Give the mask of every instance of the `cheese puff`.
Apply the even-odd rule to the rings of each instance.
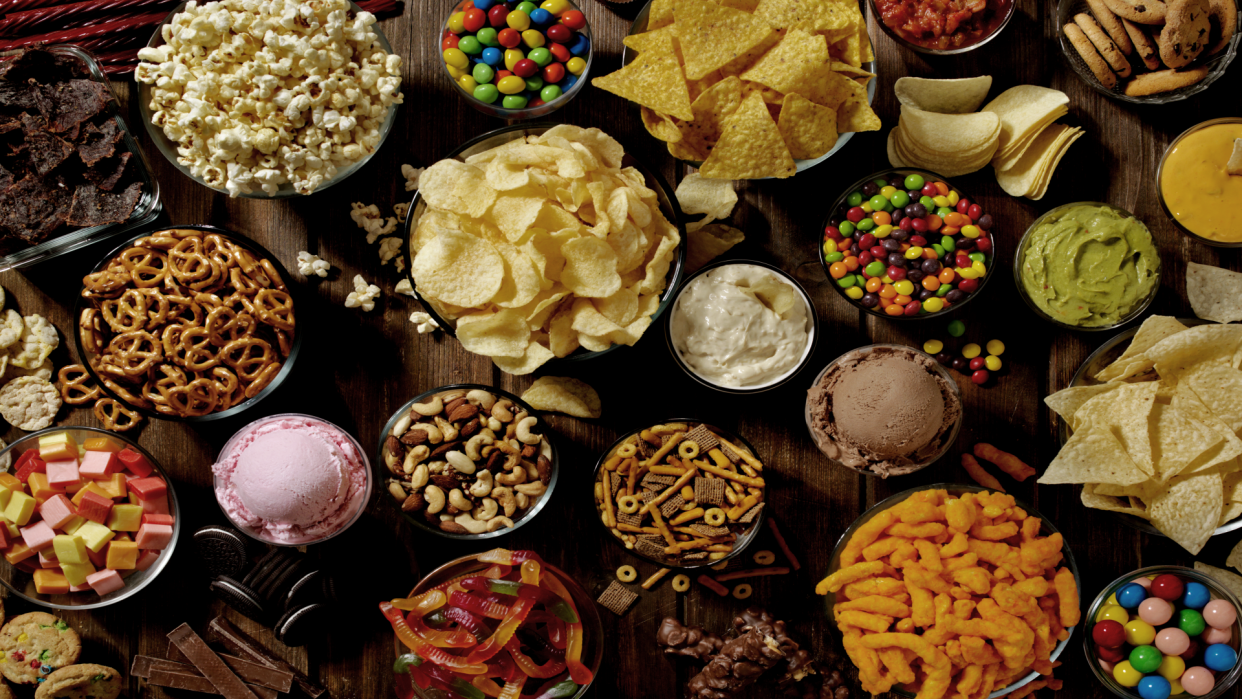
[[[1018,591],[1011,585],[1007,583],[998,583],[993,586],[990,595],[1002,609],[1011,614],[1024,617],[1031,612],[1040,611],[1038,605],[1034,597]]]
[[[928,589],[936,593],[948,592],[950,586],[945,580],[916,563],[909,563],[904,568],[904,577],[907,588],[915,587]]]
[[[884,537],[871,544],[862,550],[862,555],[865,561],[872,561],[887,557],[897,551],[907,540],[897,537]]]
[[[955,532],[950,542],[942,546],[940,550],[940,555],[942,559],[950,558],[956,556],[969,550],[969,538],[965,532]]]
[[[857,562],[862,550],[878,539],[886,529],[897,521],[897,514],[890,509],[881,512],[860,527],[851,538],[841,556],[841,565],[845,567],[850,566]]]
[[[1007,569],[1003,568],[996,568],[993,572],[994,578],[999,581],[1000,580],[1006,580],[1011,579],[1012,575]]]
[[[834,611],[834,618],[838,624],[843,623],[862,629],[879,633],[886,632],[892,624],[893,618],[855,610]]]
[[[940,547],[928,540],[920,539],[914,541],[913,545],[917,549],[919,557],[919,563],[931,572],[939,574],[943,570],[943,566],[939,552]]]
[[[898,536],[910,539],[929,538],[933,538],[945,532],[947,527],[944,524],[933,522],[918,524],[907,524],[898,522],[892,525],[885,531],[892,536]]]
[[[952,612],[953,599],[947,594],[942,593],[936,595],[934,599],[935,618],[937,625],[947,616]]]
[[[1007,544],[1000,542],[994,542],[975,539],[968,540],[969,547],[969,551],[977,555],[980,560],[995,566],[1000,566],[1006,562],[1006,559],[1014,549]]]
[[[949,572],[977,566],[979,559],[978,555],[973,553],[966,553],[963,555],[955,558],[951,558],[943,561],[943,568],[944,572]]]
[[[973,525],[978,515],[978,509],[975,504],[973,494],[967,493],[957,499],[948,501],[945,505],[946,519],[951,530],[955,532],[967,532]]]
[[[1050,635],[1054,637],[1058,640],[1063,640],[1068,637],[1068,632],[1061,624],[1059,610],[1059,602],[1057,598],[1053,596],[1046,596],[1039,599],[1040,606],[1044,613],[1049,625],[1050,631]]]
[[[1032,517],[1028,517],[1022,521],[1021,532],[1023,541],[1030,541],[1035,539],[1039,534],[1042,524],[1042,519]]]
[[[876,577],[850,583],[843,588],[844,595],[850,599],[855,599],[873,595],[895,596],[906,592],[906,585],[900,580],[889,577]]]
[[[926,674],[915,699],[939,699],[944,696],[950,684],[952,669],[952,665],[945,653],[917,635],[896,633],[882,633],[865,636],[859,639],[859,644],[864,647],[877,649],[896,647],[914,651],[922,661],[922,668]]]
[[[973,664],[965,667],[958,677],[958,682],[956,687],[957,691],[956,697],[968,697],[978,688],[982,681],[984,669],[983,665]]]
[[[1028,652],[1034,648],[1034,633],[1028,625],[1020,619],[1004,611],[989,597],[978,602],[977,609],[984,619],[993,623],[1005,631],[1002,638],[993,638],[994,646],[1001,656],[1006,667],[1021,669],[1029,666],[1024,662]]]
[[[1034,645],[1035,660],[1049,660],[1051,651],[1056,646],[1051,637],[1050,628],[1047,618],[1042,609],[1037,608],[1023,616],[1024,621],[1031,627],[1035,634]]]
[[[1038,679],[1027,684],[1008,695],[1009,699],[1022,699],[1047,686],[1048,682],[1046,679]]]
[[[904,618],[899,620],[895,626],[895,630],[902,633],[914,633],[916,626],[912,618]]]
[[[857,610],[891,617],[902,618],[911,617],[911,607],[896,598],[879,595],[873,595],[840,603],[834,606],[834,610]]]
[[[1046,579],[1038,577],[1034,577],[1014,584],[1014,589],[1036,598],[1043,597],[1048,594],[1051,589],[1050,585]]]
[[[911,618],[916,626],[927,629],[935,623],[935,616],[934,597],[932,592],[920,587],[910,586],[912,614]]]
[[[889,671],[889,675],[899,684],[907,684],[915,681],[915,674],[905,656],[905,652],[898,648],[886,648],[878,651],[879,658],[883,664]]]
[[[920,491],[910,496],[905,502],[927,503],[938,506],[944,503],[948,498],[948,492],[944,489],[928,490]]]
[[[955,600],[974,600],[974,594],[969,590],[961,586],[954,586],[949,593]]]
[[[1006,519],[1009,511],[1007,508],[993,504],[984,507],[982,511],[983,516],[994,519]]]
[[[1015,505],[1010,510],[1008,517],[1009,521],[1024,522],[1029,517],[1028,513],[1023,509]]]
[[[963,659],[968,663],[982,666],[1001,662],[1001,657],[996,651],[982,636],[963,636],[959,638]]]
[[[858,563],[844,567],[820,581],[815,588],[817,594],[824,595],[830,592],[834,593],[841,589],[844,585],[862,579],[879,575],[884,572],[886,567],[884,563],[879,561]]]
[[[860,632],[846,633],[843,639],[843,646],[846,652],[859,671],[859,679],[863,689],[873,694],[881,694],[888,691],[892,687],[892,682],[885,679],[880,672],[880,662],[878,652],[873,648],[862,645],[863,636]]]
[[[994,506],[1003,510],[1015,507],[1016,501],[1012,495],[1006,493],[985,491],[975,494],[976,502],[983,508]]]
[[[955,600],[953,604],[953,614],[960,619],[969,619],[974,611],[976,604],[973,599],[962,599],[960,600]]]
[[[949,575],[953,581],[962,585],[969,589],[976,594],[986,594],[992,587],[992,575],[985,569],[977,566],[954,571]]]
[[[1054,672],[1055,668],[1061,665],[1060,661],[1053,662],[1048,660],[1037,660],[1032,664],[1032,669],[1038,672],[1042,675],[1050,675]],[[1058,684],[1061,681],[1057,680]]]
[[[1045,569],[1055,566],[1053,560],[1059,555],[1063,546],[1063,537],[1059,532],[1050,536],[1023,542],[1020,548],[1021,554],[1021,570],[1029,576],[1040,575]]]
[[[1062,627],[1071,628],[1079,622],[1081,614],[1079,594],[1076,582],[1071,571],[1066,568],[1059,568],[1056,573],[1053,583],[1059,600],[1059,616]]]
[[[889,564],[896,568],[902,568],[908,561],[917,561],[919,557],[919,553],[912,542],[908,540],[902,539],[902,543],[894,553],[889,558]]]
[[[994,663],[984,667],[984,675],[979,687],[971,699],[981,699],[990,695],[996,685],[996,678],[1001,667],[1000,663]]]
[[[958,667],[963,667],[968,664],[963,658],[961,645],[959,641],[955,639],[946,641],[942,647],[944,651],[954,665]]]
[[[1000,541],[1019,534],[1019,525],[1014,522],[1002,522],[1004,523],[989,525],[983,525],[977,522],[971,529],[969,535],[977,539],[988,541]]]
[[[993,639],[1000,638],[1005,635],[1005,631],[997,624],[983,618],[960,619],[955,616],[944,620],[944,627],[949,631],[962,637],[979,637]]]
[[[936,505],[926,502],[916,502],[911,498],[897,506],[900,522],[908,524],[918,524],[945,520],[945,514]]]

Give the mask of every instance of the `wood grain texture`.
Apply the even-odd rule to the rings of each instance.
[[[535,521],[501,543],[511,548],[533,548],[598,595],[623,563],[635,564],[642,579],[655,569],[628,556],[596,522],[590,498],[591,474],[599,453],[626,429],[674,415],[698,416],[745,435],[770,466],[769,507],[804,566],[798,573],[758,579],[752,599],[792,622],[794,635],[825,657],[840,653],[827,613],[812,591],[840,534],[867,506],[895,492],[933,482],[969,482],[956,457],[979,441],[989,441],[1042,469],[1056,452],[1055,421],[1040,399],[1066,384],[1084,358],[1111,335],[1061,331],[1036,319],[1019,299],[1010,272],[1017,241],[1036,215],[1069,201],[1102,200],[1133,211],[1152,229],[1163,255],[1164,277],[1153,311],[1188,316],[1183,272],[1187,260],[1242,269],[1238,254],[1202,246],[1178,234],[1160,210],[1153,178],[1163,148],[1183,129],[1236,108],[1242,73],[1238,67],[1203,95],[1165,107],[1136,107],[1108,100],[1084,85],[1063,61],[1056,40],[1052,2],[1020,0],[1016,17],[1000,38],[962,57],[931,59],[900,48],[872,24],[880,71],[876,108],[886,127],[858,136],[830,161],[791,180],[740,183],[736,221],[748,236],[729,256],[769,261],[797,275],[811,290],[822,334],[815,357],[803,374],[779,390],[753,397],[728,396],[705,390],[675,367],[658,322],[640,344],[597,360],[549,369],[590,382],[603,397],[604,417],[594,422],[550,415],[561,449],[561,480],[550,504]],[[817,261],[817,244],[830,201],[861,175],[888,167],[883,143],[898,114],[892,83],[902,75],[952,78],[993,74],[993,95],[1019,82],[1052,86],[1070,94],[1070,113],[1062,120],[1087,131],[1063,160],[1046,197],[1039,203],[1007,197],[988,169],[954,180],[994,216],[999,258],[986,293],[963,311],[968,341],[1004,340],[1006,367],[991,385],[978,388],[959,375],[967,412],[957,447],[941,462],[917,474],[885,482],[828,466],[807,435],[803,419],[804,392],[820,368],[843,351],[877,341],[919,346],[929,338],[948,339],[944,322],[897,323],[864,317],[831,290]],[[232,200],[193,183],[164,159],[143,132],[132,104],[128,112],[162,188],[167,223],[212,223],[255,239],[291,268],[300,249],[332,262],[328,280],[294,278],[305,345],[288,382],[243,417],[195,427],[158,421],[145,425],[139,439],[173,475],[186,512],[181,548],[163,576],[137,599],[100,611],[64,614],[84,636],[84,660],[126,669],[133,654],[164,655],[166,633],[185,621],[201,633],[222,605],[212,600],[188,534],[201,525],[225,521],[212,496],[210,466],[223,443],[248,421],[279,412],[306,412],[331,420],[355,435],[373,455],[385,420],[406,400],[433,387],[464,381],[492,384],[519,394],[533,379],[507,376],[445,336],[419,336],[407,318],[418,304],[392,292],[398,277],[349,219],[350,202],[377,203],[383,211],[408,199],[399,171],[402,163],[427,166],[467,139],[503,125],[459,99],[439,63],[438,34],[452,0],[406,0],[403,14],[380,24],[406,65],[405,99],[395,128],[376,157],[351,178],[313,197],[291,201]],[[266,630],[233,614],[241,626],[328,685],[336,699],[391,697],[392,637],[373,603],[407,593],[421,574],[461,554],[483,550],[414,534],[378,487],[363,519],[344,536],[315,548],[360,590],[322,641],[303,649],[283,649]],[[719,597],[696,583],[685,596],[673,593],[668,577],[641,598],[623,619],[603,611],[608,651],[592,697],[677,697],[691,668],[654,652],[655,630],[666,614],[722,632],[745,603]],[[1084,605],[1111,579],[1142,564],[1190,563],[1192,558],[1166,539],[1142,536],[1104,513],[1083,509],[1072,488],[1019,484],[1001,476],[1010,491],[1033,504],[1063,531],[1082,570]],[[47,316],[62,333],[62,345],[52,356],[58,367],[76,360],[70,315],[81,277],[114,245],[109,242],[0,279],[14,308]],[[672,182],[686,172],[642,128],[636,108],[589,86],[550,120],[601,127]],[[621,42],[642,2],[611,4],[582,0],[596,38],[595,76],[619,67]],[[1089,677],[1077,632],[1063,657],[1064,697],[1105,697],[1106,691]],[[342,306],[356,273],[381,286],[385,293],[371,314]],[[1199,558],[1220,566],[1236,535],[1214,539]],[[64,410],[58,424],[97,424],[88,410]],[[131,678],[129,696],[168,696]],[[747,554],[777,546],[765,532]],[[10,615],[29,610],[10,598]]]

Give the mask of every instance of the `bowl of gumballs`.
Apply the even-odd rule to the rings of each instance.
[[[880,171],[861,179],[848,188],[833,206],[824,227],[820,259],[826,273],[836,289],[848,302],[873,314],[893,319],[923,319],[942,316],[960,307],[980,293],[993,275],[994,239],[990,232],[994,221],[979,203],[935,173],[909,167]]]
[[[1240,626],[1237,617],[1238,599],[1215,580],[1190,568],[1174,566],[1157,566],[1136,570],[1113,581],[1093,602],[1086,617],[1093,624],[1084,640],[1084,651],[1096,678],[1115,694],[1124,698],[1163,699],[1183,693],[1212,699],[1226,693],[1242,674],[1238,656]]]
[[[444,64],[457,89],[472,106],[488,115],[505,119],[525,119],[543,117],[568,103],[585,85],[593,58],[591,32],[585,16],[577,6],[568,0],[545,0],[541,3],[488,0],[465,0],[455,7],[443,26],[441,47]]]

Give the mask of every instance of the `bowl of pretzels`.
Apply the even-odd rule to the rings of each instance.
[[[172,421],[203,422],[236,415],[269,395],[286,378],[299,351],[303,334],[295,323],[295,292],[286,285],[288,274],[272,254],[241,235],[208,225],[188,225],[151,232],[132,238],[111,252],[84,278],[75,313],[75,340],[85,371],[73,396],[79,404],[98,399],[114,422],[136,421],[140,415]]]

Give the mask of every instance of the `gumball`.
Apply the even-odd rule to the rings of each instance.
[[[1119,622],[1112,620],[1106,620],[1095,624],[1092,630],[1092,640],[1101,646],[1111,648],[1118,648],[1125,642],[1126,638],[1125,628]]]
[[[1208,668],[1196,666],[1187,669],[1179,680],[1186,693],[1196,696],[1201,696],[1210,692],[1213,688],[1216,680]]]
[[[1186,666],[1184,660],[1177,656],[1164,656],[1160,665],[1157,671],[1159,675],[1169,680],[1175,680],[1181,677],[1185,670]]]
[[[1222,672],[1230,670],[1237,663],[1238,657],[1237,652],[1228,645],[1220,644],[1214,644],[1208,646],[1204,651],[1204,664],[1211,670]]]
[[[1097,644],[1096,649],[1096,655],[1100,658],[1114,663],[1126,659],[1126,655],[1121,647],[1115,648],[1106,648]]]
[[[1195,582],[1187,582],[1181,600],[1182,605],[1193,610],[1199,610],[1204,608],[1210,600],[1210,594],[1206,586],[1201,583]]]
[[[1170,696],[1171,690],[1170,682],[1165,678],[1158,676],[1148,676],[1140,680],[1137,687],[1139,694],[1142,699],[1166,699]]]
[[[1122,607],[1128,610],[1136,609],[1147,598],[1147,590],[1141,585],[1131,582],[1121,587],[1117,593],[1118,604]]]
[[[1118,683],[1125,687],[1132,688],[1137,686],[1143,675],[1139,672],[1127,661],[1121,661],[1114,666],[1113,673],[1113,677]]]
[[[1226,600],[1219,599],[1208,602],[1201,612],[1208,626],[1217,629],[1225,629],[1229,627],[1236,621],[1237,615],[1236,610],[1232,604]]]
[[[1097,621],[1104,620],[1112,620],[1122,624],[1126,623],[1131,619],[1126,610],[1115,604],[1103,606],[1098,614]]]
[[[1129,662],[1134,669],[1145,674],[1155,672],[1159,667],[1163,658],[1162,652],[1153,646],[1147,645],[1141,645],[1132,649],[1128,657]]]
[[[1177,624],[1179,628],[1190,636],[1199,636],[1206,629],[1206,624],[1201,613],[1194,609],[1181,609],[1177,616]]]
[[[1185,691],[1180,682],[1180,678],[1178,679],[1173,679],[1169,680],[1171,687],[1171,695],[1183,694]]]
[[[1155,626],[1159,626],[1166,623],[1172,618],[1173,612],[1173,607],[1168,601],[1154,597],[1149,597],[1140,604],[1138,610],[1139,616],[1142,620]]]
[[[1173,601],[1181,598],[1184,590],[1184,584],[1180,578],[1171,574],[1161,574],[1152,580],[1151,589],[1152,595],[1168,601]]]
[[[1187,650],[1191,642],[1187,633],[1181,629],[1175,628],[1167,628],[1160,631],[1155,640],[1155,645],[1162,653],[1173,656],[1179,656]]]
[[[1232,631],[1230,627],[1222,628],[1215,628],[1209,626],[1199,638],[1206,644],[1228,644],[1232,639]]]
[[[1156,632],[1153,626],[1139,619],[1133,619],[1124,626],[1125,630],[1126,642],[1133,646],[1146,645],[1150,644],[1156,639]]]

